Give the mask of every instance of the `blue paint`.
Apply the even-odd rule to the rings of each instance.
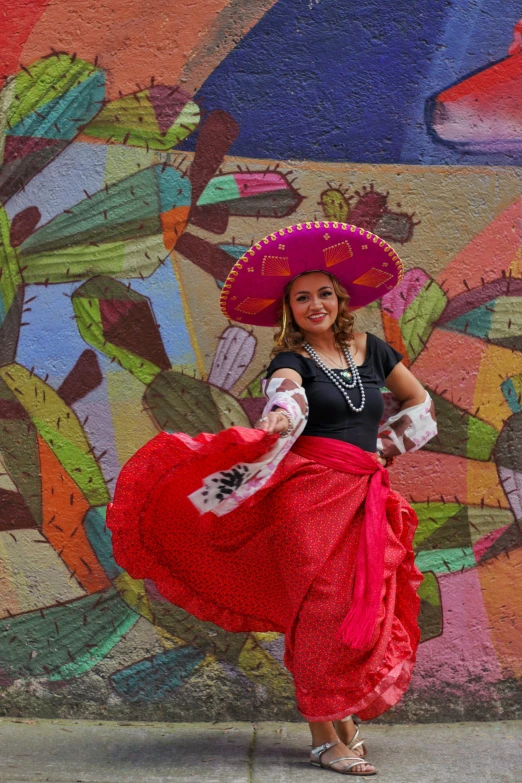
[[[85,531],[88,539],[100,563],[104,569],[109,579],[114,580],[125,570],[117,565],[113,557],[112,540],[112,534],[105,524],[106,512],[106,506],[90,508],[83,521]]]
[[[237,260],[243,256],[249,248],[249,246],[238,245],[230,244],[220,244],[219,248],[223,250],[230,255],[233,259]],[[226,281],[222,280],[216,280],[216,284],[221,291]]]
[[[88,123],[99,111],[105,96],[105,72],[98,70],[80,84],[68,90],[65,94],[53,99],[38,108],[38,113],[34,112],[25,117],[7,131],[7,135],[18,136],[32,136],[40,138],[63,140],[71,140],[78,132],[79,127]]]
[[[517,413],[522,412],[522,406],[520,401],[516,390],[514,386],[513,380],[514,379],[510,378],[502,382],[501,387],[504,397],[510,408],[513,413]]]
[[[144,280],[138,279],[130,280],[132,289],[149,298],[157,321],[160,327],[160,332],[167,355],[173,365],[195,365],[195,355],[193,351],[185,321],[179,286],[169,256],[164,263],[153,274]]]
[[[249,157],[381,163],[401,162],[420,163],[515,163],[515,159],[506,155],[465,156],[440,144],[428,135],[424,120],[424,108],[428,98],[469,73],[505,56],[521,9],[500,0],[479,0],[475,3],[441,3],[434,0],[397,0],[393,3],[364,0],[342,3],[337,0],[324,0],[311,6],[302,0],[279,0],[212,73],[196,96],[207,111],[219,108],[229,111],[240,125],[240,133],[230,153]],[[195,137],[185,143],[185,149],[194,149]]]
[[[418,552],[415,558],[415,563],[418,569],[423,573],[431,571],[437,574],[443,574],[458,571],[464,569],[473,568],[476,564],[474,553],[472,547],[466,547],[462,548],[455,548],[435,550],[427,550]]]
[[[450,330],[464,333],[484,339],[488,336],[490,328],[495,304],[495,300],[492,300],[444,324],[442,328]]]
[[[29,206],[35,206],[40,210],[41,218],[38,227],[42,226],[67,209],[69,209],[85,199],[85,192],[95,193],[103,187],[104,182],[107,147],[103,145],[80,143],[73,143],[31,180],[26,184],[25,188],[8,201],[5,208],[10,220],[16,214]]]
[[[57,389],[87,345],[78,332],[71,303],[69,298],[80,283],[44,285],[27,286],[25,298],[38,297],[29,305],[32,310],[24,315],[24,319],[29,325],[21,329],[16,360],[28,368],[34,367],[36,374],[42,377],[49,375],[48,383]],[[150,278],[130,280],[132,288],[150,298],[155,316],[161,328],[161,334],[167,354],[172,363],[178,365],[195,365],[195,359],[184,318],[179,288],[169,259]],[[113,363],[110,371],[118,371]],[[101,364],[103,357],[97,352]]]
[[[154,656],[132,665],[112,675],[110,679],[112,685],[116,692],[130,702],[153,702],[162,700],[172,693],[189,677],[205,658],[205,653],[200,650],[190,646],[183,646]]]
[[[160,166],[155,167],[155,176],[157,177],[161,212],[167,212],[173,208],[182,206],[189,207],[191,202],[192,187],[188,177],[183,175],[176,169],[168,167],[164,169]]]
[[[219,247],[230,255],[236,260],[242,257],[246,253],[250,246],[237,245],[233,244],[220,244]]]
[[[28,368],[34,367],[37,375],[43,378],[48,374],[48,383],[55,388],[59,386],[86,348],[86,344],[77,329],[70,298],[78,283],[68,283],[47,286],[33,285],[26,287],[25,300],[37,296],[28,306],[32,309],[24,315],[24,319],[29,325],[21,328],[16,357],[18,362]]]
[[[76,401],[72,407],[79,419],[89,443],[95,446],[96,454],[105,453],[99,464],[110,492],[114,492],[115,480],[121,468],[121,464],[116,446],[114,427],[112,417],[112,406],[117,405],[118,401],[114,402],[109,398],[108,379],[109,374],[114,371],[123,371],[115,363],[111,364],[109,359],[97,351],[97,357],[103,377],[101,384],[82,399]]]

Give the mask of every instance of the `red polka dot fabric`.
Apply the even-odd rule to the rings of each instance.
[[[364,720],[377,717],[399,701],[409,684],[420,635],[417,620],[420,603],[416,591],[423,577],[414,565],[412,542],[418,519],[406,501],[392,490],[387,503],[387,536],[381,606],[371,645],[364,651],[349,649],[338,637],[339,628],[350,607],[357,549],[369,477],[341,473],[290,451],[264,488],[236,509],[220,518],[209,512],[200,516],[187,496],[200,487],[204,477],[242,462],[253,462],[268,450],[274,438],[260,431],[235,427],[214,435],[203,434],[194,439],[185,435],[161,433],[138,451],[122,469],[106,521],[112,532],[115,560],[135,578],[151,578],[163,596],[200,619],[210,621],[230,631],[278,631],[285,634],[285,664],[294,677],[298,709],[308,721],[335,720],[354,713]]]

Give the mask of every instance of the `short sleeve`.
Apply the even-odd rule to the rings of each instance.
[[[282,369],[290,369],[296,372],[304,379],[309,379],[315,377],[315,372],[314,365],[312,361],[294,352],[285,351],[276,355],[269,365],[266,372],[266,377],[268,380],[275,371]]]
[[[373,343],[372,348],[372,357],[375,369],[384,381],[394,368],[402,359],[403,355],[387,343],[375,335],[368,333],[368,337],[372,339]]]

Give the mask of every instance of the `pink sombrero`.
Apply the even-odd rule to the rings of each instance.
[[[220,302],[222,313],[231,320],[254,325],[276,326],[279,314],[279,304],[288,282],[306,271],[322,271],[333,274],[350,294],[349,310],[356,310],[380,298],[399,283],[403,276],[403,265],[398,255],[389,244],[374,234],[356,226],[337,222],[321,221],[302,223],[276,231],[255,244],[236,262],[223,287]]]

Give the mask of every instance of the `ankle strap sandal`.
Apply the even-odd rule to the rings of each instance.
[[[373,776],[377,775],[376,771],[366,772],[351,772],[352,768],[364,764],[369,764],[362,757],[344,757],[336,758],[327,763],[323,764],[321,757],[325,752],[339,743],[339,741],[329,743],[326,743],[311,750],[311,757],[310,764],[326,770],[346,775]],[[332,766],[342,761],[353,762],[338,770]]]

